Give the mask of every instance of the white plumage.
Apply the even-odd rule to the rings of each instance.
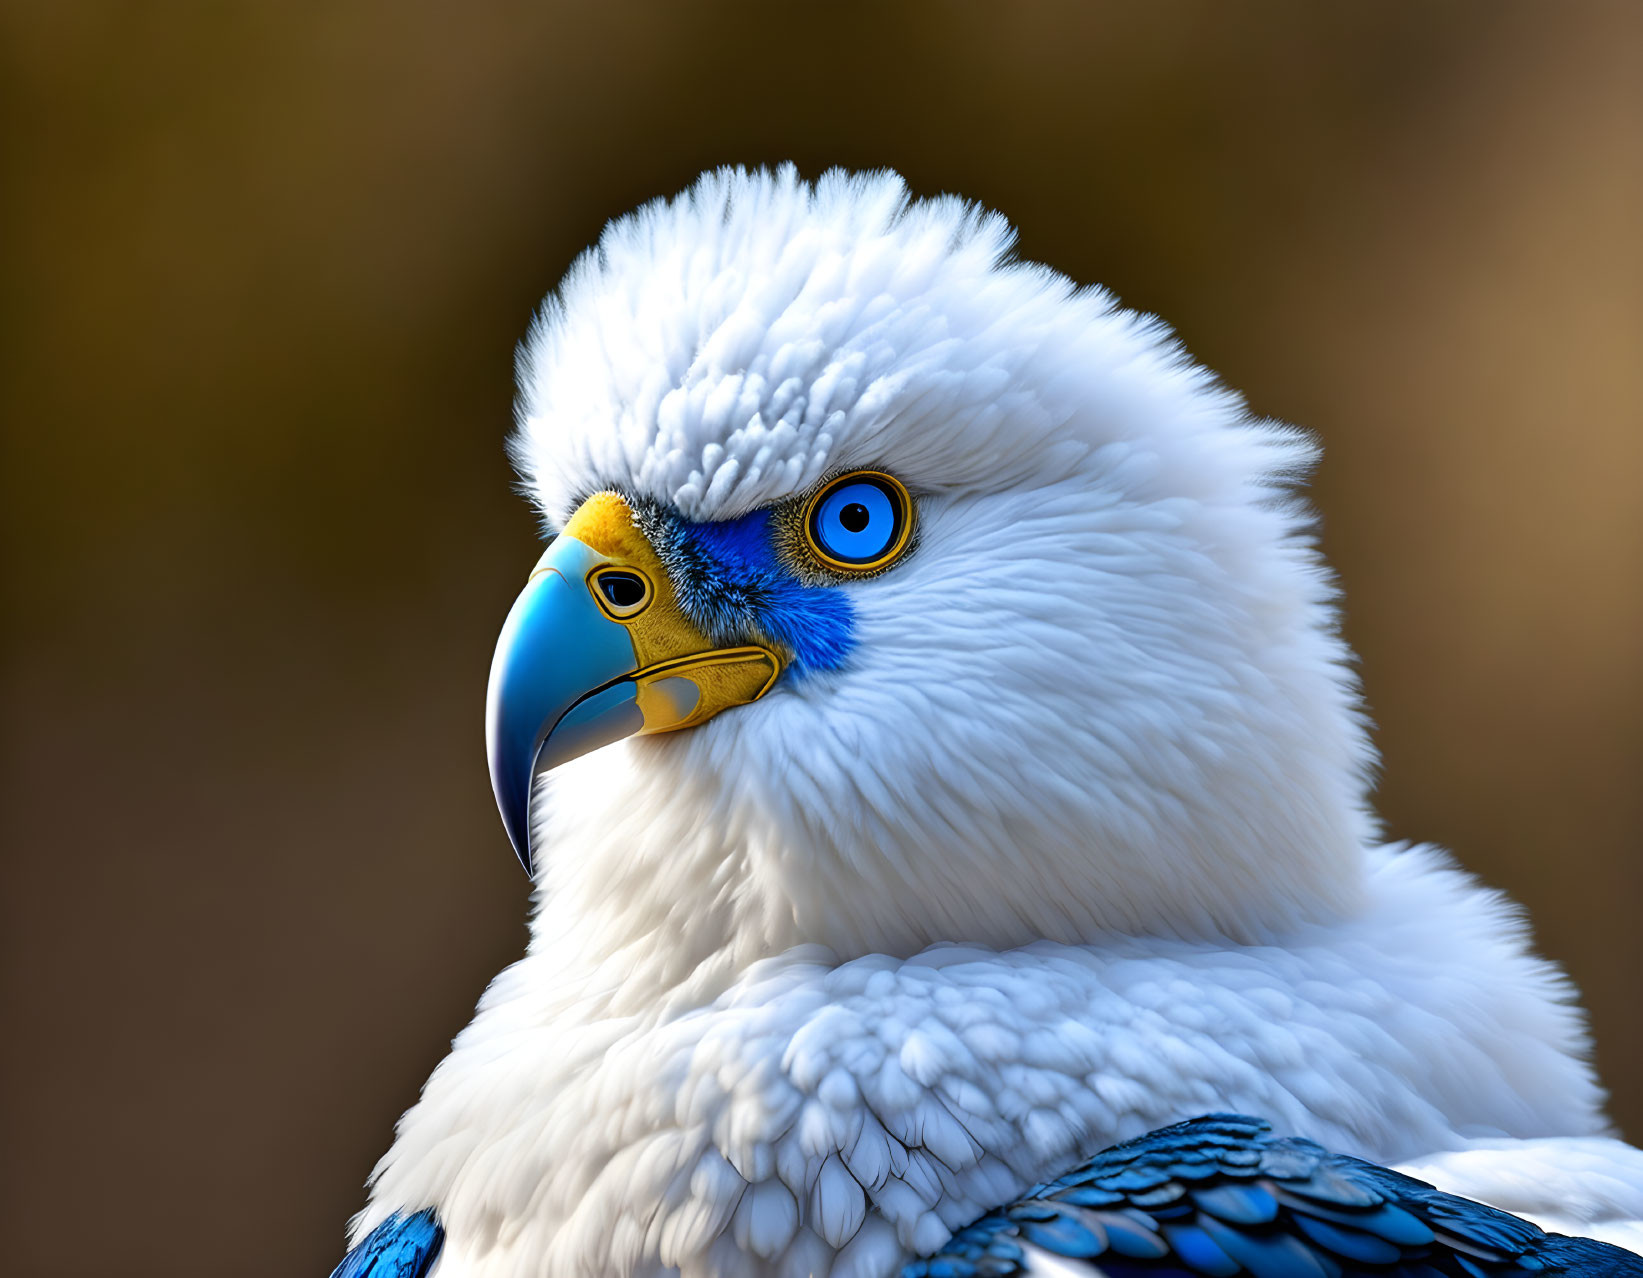
[[[1579,1015],[1562,974],[1530,953],[1516,911],[1430,850],[1380,846],[1366,797],[1371,756],[1324,572],[1289,488],[1313,461],[1313,445],[1289,428],[1254,420],[1152,322],[1041,267],[1010,262],[1007,224],[953,199],[911,204],[897,177],[827,175],[812,189],[790,172],[712,174],[683,196],[618,221],[573,271],[525,343],[516,458],[552,527],[590,493],[613,485],[699,520],[725,520],[800,492],[841,466],[889,469],[920,496],[918,549],[890,573],[848,584],[857,644],[845,668],[782,681],[766,698],[683,733],[626,740],[555,770],[536,806],[544,858],[528,956],[497,977],[380,1164],[356,1237],[392,1213],[436,1206],[447,1235],[436,1278],[577,1274],[887,1274],[986,1209],[1113,1141],[1210,1109],[1236,1109],[1383,1163],[1422,1159],[1420,1174],[1446,1188],[1636,1246],[1643,1234],[1643,1154],[1608,1138]]]

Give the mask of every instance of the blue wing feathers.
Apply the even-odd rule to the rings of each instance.
[[[1192,1198],[1196,1206],[1213,1217],[1234,1225],[1257,1225],[1269,1223],[1277,1218],[1279,1207],[1277,1197],[1262,1186],[1245,1184],[1224,1184],[1194,1191]]]
[[[438,1258],[444,1239],[444,1231],[437,1221],[432,1210],[424,1210],[409,1216],[392,1215],[352,1249],[332,1273],[331,1278],[425,1278]]]
[[[1274,1138],[1261,1120],[1234,1115],[1213,1115],[1165,1128],[1110,1149],[957,1232],[940,1254],[906,1265],[902,1278],[1014,1278],[1029,1273],[1030,1259],[1022,1244],[1040,1249],[1097,1278],[1486,1278],[1568,1274],[1573,1278],[1643,1278],[1643,1258],[1604,1243],[1549,1234],[1510,1214],[1451,1195],[1389,1169],[1326,1151],[1312,1141]]]

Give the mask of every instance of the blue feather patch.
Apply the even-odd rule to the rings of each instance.
[[[1643,1278],[1643,1258],[1600,1242],[1546,1234],[1529,1222],[1367,1162],[1330,1153],[1310,1140],[1275,1139],[1262,1121],[1235,1115],[1211,1115],[1126,1141],[957,1232],[941,1252],[903,1267],[903,1278],[1030,1278],[1033,1260],[1020,1243],[1058,1258],[1058,1273],[1083,1272],[1093,1278],[1511,1278],[1556,1274],[1579,1278]]]
[[[406,1217],[393,1214],[350,1251],[332,1273],[331,1278],[425,1278],[440,1254],[445,1233],[430,1208]]]

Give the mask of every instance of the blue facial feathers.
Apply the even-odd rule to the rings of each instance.
[[[632,501],[637,520],[667,569],[682,607],[702,630],[722,644],[758,639],[784,649],[792,659],[787,678],[840,667],[855,644],[853,610],[847,594],[837,587],[803,582],[783,559],[771,510],[761,509],[732,520],[693,523],[654,502]]]

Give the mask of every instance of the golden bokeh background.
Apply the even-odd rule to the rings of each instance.
[[[537,552],[500,447],[510,420],[512,348],[537,301],[608,218],[724,162],[898,167],[918,192],[961,191],[1011,215],[1024,252],[1162,316],[1259,411],[1315,429],[1327,450],[1314,490],[1386,761],[1379,800],[1392,836],[1438,841],[1532,909],[1538,940],[1585,988],[1618,1121],[1643,1138],[1640,636],[1643,625],[1643,6],[1626,3],[811,3],[115,3],[39,0],[4,6],[4,441],[4,1113],[8,1274],[324,1275],[370,1166],[490,975],[522,949],[525,890],[490,801],[480,721],[495,629]]]

